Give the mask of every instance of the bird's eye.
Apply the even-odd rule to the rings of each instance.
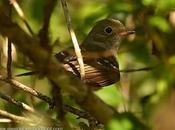
[[[110,27],[106,27],[105,30],[106,33],[110,34],[112,32],[112,28]]]

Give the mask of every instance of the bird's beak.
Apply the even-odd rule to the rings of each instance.
[[[119,32],[118,35],[121,36],[127,36],[131,34],[134,34],[136,32],[131,30],[127,30],[125,31]]]

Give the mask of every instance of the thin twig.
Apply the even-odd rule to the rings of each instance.
[[[16,80],[12,79],[7,79],[6,77],[0,76],[0,80],[2,81],[6,81],[5,82],[10,84],[15,88],[19,89],[31,94],[32,95],[39,98],[40,99],[44,100],[46,102],[50,105],[54,104],[53,103],[52,100],[48,97],[33,89],[21,83]]]
[[[53,105],[53,101],[48,97],[31,88],[25,85],[24,85],[21,83],[13,79],[10,80],[3,78],[0,77],[0,80],[2,80],[6,82],[11,84],[11,85],[15,87],[31,94],[34,96],[39,97],[37,98],[41,99],[46,102]],[[90,117],[89,113],[85,112],[83,112],[79,110],[68,105],[64,105],[63,108],[63,110],[70,112],[77,115],[82,118],[85,118]]]
[[[70,17],[67,5],[66,0],[61,0],[62,5],[64,12],[65,17],[68,29],[69,32],[74,46],[75,52],[77,59],[78,62],[80,67],[80,71],[81,79],[84,79],[85,74],[84,65],[83,58],[81,52],[81,50],[78,43],[76,36],[71,23],[71,17]]]
[[[34,96],[35,96],[47,102],[48,103],[50,103],[48,104],[52,106],[53,103],[51,99],[37,91],[21,83],[16,80],[13,79],[9,80],[7,78],[7,82],[8,82],[13,86],[20,89],[33,95]]]
[[[53,106],[53,100],[52,102],[51,98],[48,97],[29,87],[25,85],[24,85],[21,83],[13,79],[9,80],[2,76],[0,76],[0,80],[10,84],[14,87],[22,90],[28,93],[29,93],[34,96],[48,103],[48,104],[52,104]],[[82,112],[79,110],[67,105],[64,105],[63,108],[63,110],[73,113],[77,115],[82,118],[84,118],[89,117],[89,114],[85,112]]]
[[[12,63],[12,45],[11,41],[7,38],[6,39],[8,48],[7,53],[8,54],[7,59],[7,76],[10,80],[12,77],[11,65]]]
[[[11,97],[0,92],[0,98],[1,98],[9,102],[10,103],[11,103],[19,107],[20,107],[29,112],[35,112],[35,110],[28,105],[22,102],[16,100]]]
[[[89,122],[89,127],[91,128],[95,128],[98,123],[98,121],[87,112],[83,111],[80,110],[68,105],[64,105],[63,108],[65,110],[71,113],[80,116],[77,118],[83,118],[88,120]]]
[[[50,81],[52,84],[52,92],[54,104],[57,114],[57,119],[58,119],[62,122],[64,130],[65,129],[72,130],[71,126],[69,124],[65,118],[65,112],[67,112],[63,110],[63,103],[62,98],[61,91],[60,87],[55,84],[50,79]]]
[[[135,69],[128,69],[124,70],[126,69],[120,70],[120,72],[125,73],[133,72],[144,71],[150,71],[156,67],[154,66],[152,67],[147,67]]]
[[[12,76],[11,66],[12,62],[12,45],[11,41],[7,38],[6,37],[7,45],[7,49],[8,47],[7,51],[7,55],[8,53],[7,58],[7,77],[10,79]],[[9,16],[11,19],[12,11],[12,7],[10,4],[9,11]]]
[[[45,118],[41,118],[41,116],[37,116],[36,114],[28,118],[27,117],[19,116],[16,115],[0,109],[0,116],[6,118],[8,118],[6,119],[6,122],[8,123],[12,123],[10,122],[18,123],[22,125],[26,125],[24,124],[31,126],[44,126],[42,127],[55,126],[60,127],[61,125],[60,123],[56,122],[55,121],[55,120],[50,119],[46,117],[46,121]],[[7,120],[7,119],[11,119],[9,120]],[[46,122],[47,120],[47,124]],[[50,123],[52,124],[49,124]]]
[[[9,80],[4,77],[0,76],[0,80],[10,84],[15,87],[29,93],[34,96],[48,103],[49,104],[54,105],[52,100],[48,97],[44,95],[29,87],[25,85],[24,85],[17,81],[13,79]],[[89,113],[81,111],[68,105],[64,104],[63,106],[63,110],[66,112],[70,112],[74,114],[79,116],[81,118],[89,119],[89,117],[91,117]]]
[[[0,118],[0,123],[11,123],[13,121],[11,119],[5,118]]]
[[[22,10],[16,0],[9,0],[10,2],[10,4],[12,4],[18,14],[26,26],[29,31],[31,35],[34,35],[34,33],[31,28],[28,22],[27,21],[25,16]]]
[[[63,108],[63,109],[67,111],[68,109],[69,112],[79,116],[78,118],[85,118],[86,119],[90,117],[90,114],[88,112],[84,112],[77,109],[68,105],[64,105]]]
[[[45,48],[50,50],[50,47],[48,43],[49,43],[49,36],[48,34],[49,26],[51,15],[53,11],[56,4],[56,1],[58,0],[47,0],[45,5],[44,8],[44,15],[43,24],[41,30],[39,31],[40,43],[44,48],[45,46]]]
[[[63,103],[62,98],[61,91],[60,87],[56,85],[51,81],[52,85],[52,96],[54,97],[52,97],[54,104],[55,107],[57,112],[57,118],[61,119],[64,118],[65,112],[64,114],[63,107]]]
[[[5,117],[10,119],[14,122],[18,123],[21,122],[25,122],[32,123],[32,121],[30,119],[20,116],[15,115],[3,110],[0,110],[0,116]]]

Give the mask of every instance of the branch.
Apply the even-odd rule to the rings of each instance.
[[[7,118],[0,118],[0,123],[12,123],[12,120]]]
[[[153,67],[147,67],[135,69],[126,69],[120,70],[120,72],[125,73],[133,72],[144,71],[149,71],[153,70],[156,66],[151,66]]]
[[[18,101],[17,101],[11,97],[0,92],[0,98],[1,98],[9,102],[10,103],[11,103],[19,107],[20,107],[29,112],[35,112],[35,110],[28,105],[22,102]]]
[[[54,105],[57,113],[57,119],[60,119],[65,129],[69,130],[73,130],[72,129],[69,124],[65,118],[65,112],[66,112],[63,108],[63,103],[62,98],[61,91],[60,87],[55,84],[51,81],[52,87],[52,92]]]
[[[0,110],[0,116],[5,118],[7,119],[1,120],[0,118],[0,122],[3,122],[1,121],[8,123],[15,122],[13,123],[18,123],[24,126],[27,125],[34,127],[34,126],[49,127],[57,127],[61,128],[63,126],[60,123],[54,120],[49,118],[50,117],[41,118],[41,115],[37,115],[37,113],[32,115],[29,115],[28,119],[27,117],[19,116],[15,115],[3,110]]]
[[[27,21],[25,16],[22,10],[16,0],[9,0],[11,4],[12,4],[19,16],[22,20],[26,26],[29,31],[31,35],[34,35],[34,33],[31,28],[28,22]]]
[[[41,46],[45,47],[46,49],[50,50],[50,47],[48,43],[49,43],[49,38],[48,34],[49,26],[51,15],[56,4],[56,1],[58,0],[47,0],[44,8],[44,16],[43,25],[40,31],[39,32],[40,42]]]
[[[39,43],[37,39],[33,38],[23,31],[17,24],[13,23],[5,13],[0,9],[0,33],[5,36],[6,36],[18,47],[19,51],[20,51],[30,58],[31,61],[35,64],[36,70],[40,70],[42,72],[47,72],[46,74],[47,78],[53,82],[58,86],[64,91],[68,92],[76,101],[80,106],[86,110],[93,116],[101,123],[106,123],[113,115],[113,110],[108,106],[90,90],[87,93],[87,86],[84,85],[81,80],[80,80],[76,77],[68,72],[60,65],[56,59],[50,59],[49,64],[48,61],[49,53],[41,47],[40,48]],[[47,67],[46,65],[47,62]],[[95,108],[94,106],[95,103]]]
[[[49,104],[52,109],[54,106],[58,109],[59,108],[63,110],[65,111],[63,112],[64,111],[58,112],[59,110],[57,111],[58,113],[59,115],[59,113],[64,114],[64,112],[69,112],[74,114],[78,116],[80,117],[78,118],[83,118],[88,120],[92,118],[92,117],[88,112],[84,112],[77,109],[68,105],[63,104],[61,108],[61,104],[59,104],[57,100],[59,99],[55,99],[54,100],[54,101],[50,100],[52,99],[48,97],[47,96],[42,94],[35,90],[34,89],[22,84],[19,82],[13,79],[7,79],[6,77],[0,76],[0,80],[5,82],[11,84],[14,88],[19,89],[32,95],[44,101]],[[10,102],[20,107],[21,107],[21,102],[20,105],[18,101],[14,101],[14,99],[8,99],[10,98],[6,95],[0,93],[0,97],[6,100],[10,100]],[[56,90],[54,88],[54,95],[58,94]],[[12,80],[13,80],[13,82],[9,81]],[[15,103],[13,102],[17,102],[17,104]],[[26,109],[25,107],[24,109]],[[31,109],[33,109],[32,107]],[[28,111],[30,111],[29,109]],[[55,101],[56,100],[56,103]]]
[[[4,82],[11,84],[12,86],[13,87],[17,89],[19,89],[24,91],[34,96],[39,98],[40,99],[45,101],[46,102],[51,106],[53,106],[53,104],[52,100],[48,97],[35,90],[34,89],[23,84],[14,79],[9,79],[5,77],[1,76],[0,75],[0,80],[2,81],[6,81]]]
[[[88,120],[89,122],[90,127],[92,127],[93,125],[93,127],[97,125],[97,123],[98,123],[96,119],[89,114],[88,112],[82,111],[73,107],[72,107],[68,105],[64,105],[63,108],[71,113],[72,113],[79,116],[78,118],[83,118]]]
[[[56,4],[56,1],[58,0],[46,0],[44,8],[44,15],[43,24],[41,30],[39,32],[38,37],[39,35],[40,45],[49,52],[52,52],[52,48],[49,44],[50,40],[49,37],[49,33],[48,35],[49,31],[49,26],[51,15]],[[49,60],[50,59],[52,55],[51,54],[49,58],[48,56],[48,62]]]
[[[5,117],[10,119],[14,122],[18,123],[21,122],[26,122],[24,123],[28,122],[26,123],[32,123],[32,120],[29,119],[21,116],[17,116],[6,111],[0,110],[0,116]]]
[[[74,31],[71,23],[71,17],[70,17],[67,5],[66,0],[61,0],[62,5],[64,12],[64,14],[65,16],[68,29],[69,32],[72,39],[73,44],[74,46],[75,52],[79,66],[80,66],[80,73],[81,79],[84,79],[85,74],[84,65],[83,59],[79,45]]]
[[[12,45],[11,41],[7,38],[6,39],[8,47],[7,54],[8,54],[7,59],[7,77],[10,79],[12,76],[11,68],[12,60]]]
[[[7,68],[7,77],[10,79],[12,76],[11,68],[12,60],[12,45],[11,41],[7,38],[6,37],[7,46],[8,50],[7,48],[7,55],[8,53],[7,58],[7,66],[6,64]],[[9,9],[9,16],[11,19],[12,10],[12,6],[10,6]]]

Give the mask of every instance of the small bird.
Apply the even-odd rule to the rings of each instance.
[[[120,80],[120,78],[119,65],[115,56],[119,47],[121,40],[125,37],[129,35],[134,33],[134,31],[128,30],[125,27],[120,21],[113,19],[105,19],[96,23],[96,24],[92,29],[80,46],[82,55],[83,57],[85,73],[85,77],[84,78],[87,85],[91,86],[96,89],[113,84]],[[62,63],[63,67],[68,71],[72,73],[76,76],[80,78],[80,71],[76,56],[73,48],[71,47],[64,51],[57,53],[55,56],[60,63]]]

